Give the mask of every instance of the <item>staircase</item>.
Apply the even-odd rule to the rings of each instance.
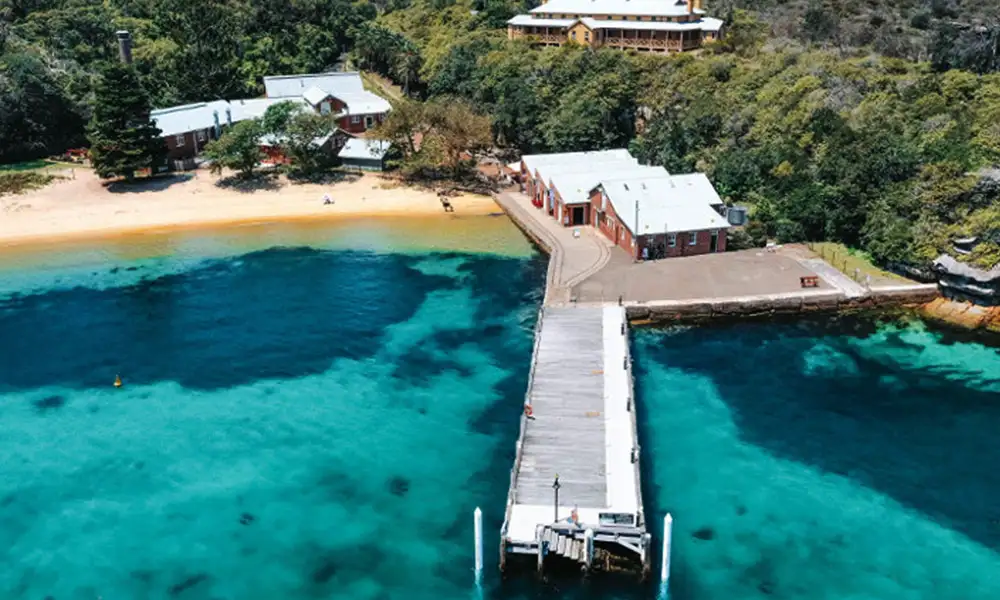
[[[557,531],[547,526],[542,530],[541,541],[547,544],[549,555],[556,555],[584,565],[586,565],[586,560],[584,532],[582,529],[577,533]]]

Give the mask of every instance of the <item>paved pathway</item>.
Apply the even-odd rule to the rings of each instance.
[[[849,298],[857,298],[866,295],[867,291],[864,287],[822,259],[820,258],[799,259],[801,264],[814,272],[832,286],[843,292]]]
[[[609,262],[613,245],[590,226],[564,227],[542,210],[531,205],[529,197],[516,191],[506,191],[497,195],[496,200],[512,219],[518,222],[535,240],[550,252],[550,260],[545,301],[546,305],[560,305],[571,301],[571,289],[580,282],[601,270]]]

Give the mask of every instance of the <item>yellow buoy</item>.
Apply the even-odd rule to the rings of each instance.
[[[119,388],[121,388],[123,384],[121,379],[119,375],[116,375],[114,383],[114,387]]]

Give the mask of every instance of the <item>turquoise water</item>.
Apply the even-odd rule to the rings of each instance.
[[[650,598],[656,590],[618,581],[535,583],[530,577],[499,581],[496,548],[545,268],[544,260],[521,247],[497,255],[405,246],[381,225],[359,224],[350,237],[370,241],[363,251],[307,239],[309,247],[289,244],[295,236],[241,243],[189,234],[153,257],[95,248],[22,260],[0,268],[0,599],[510,598]],[[851,319],[636,332],[634,337],[648,513],[657,520],[668,509],[675,517],[672,598],[1000,598],[1000,467],[1000,356],[995,348],[950,338],[921,324]],[[471,512],[483,506],[488,540],[484,589],[473,586]],[[117,372],[126,380],[122,391],[110,387]]]

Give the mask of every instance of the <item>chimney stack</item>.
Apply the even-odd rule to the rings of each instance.
[[[120,30],[115,33],[118,40],[120,60],[125,64],[132,64],[132,40],[129,32],[125,30]]]
[[[687,0],[687,4],[688,14],[694,14],[695,6],[694,1],[696,0]]]

